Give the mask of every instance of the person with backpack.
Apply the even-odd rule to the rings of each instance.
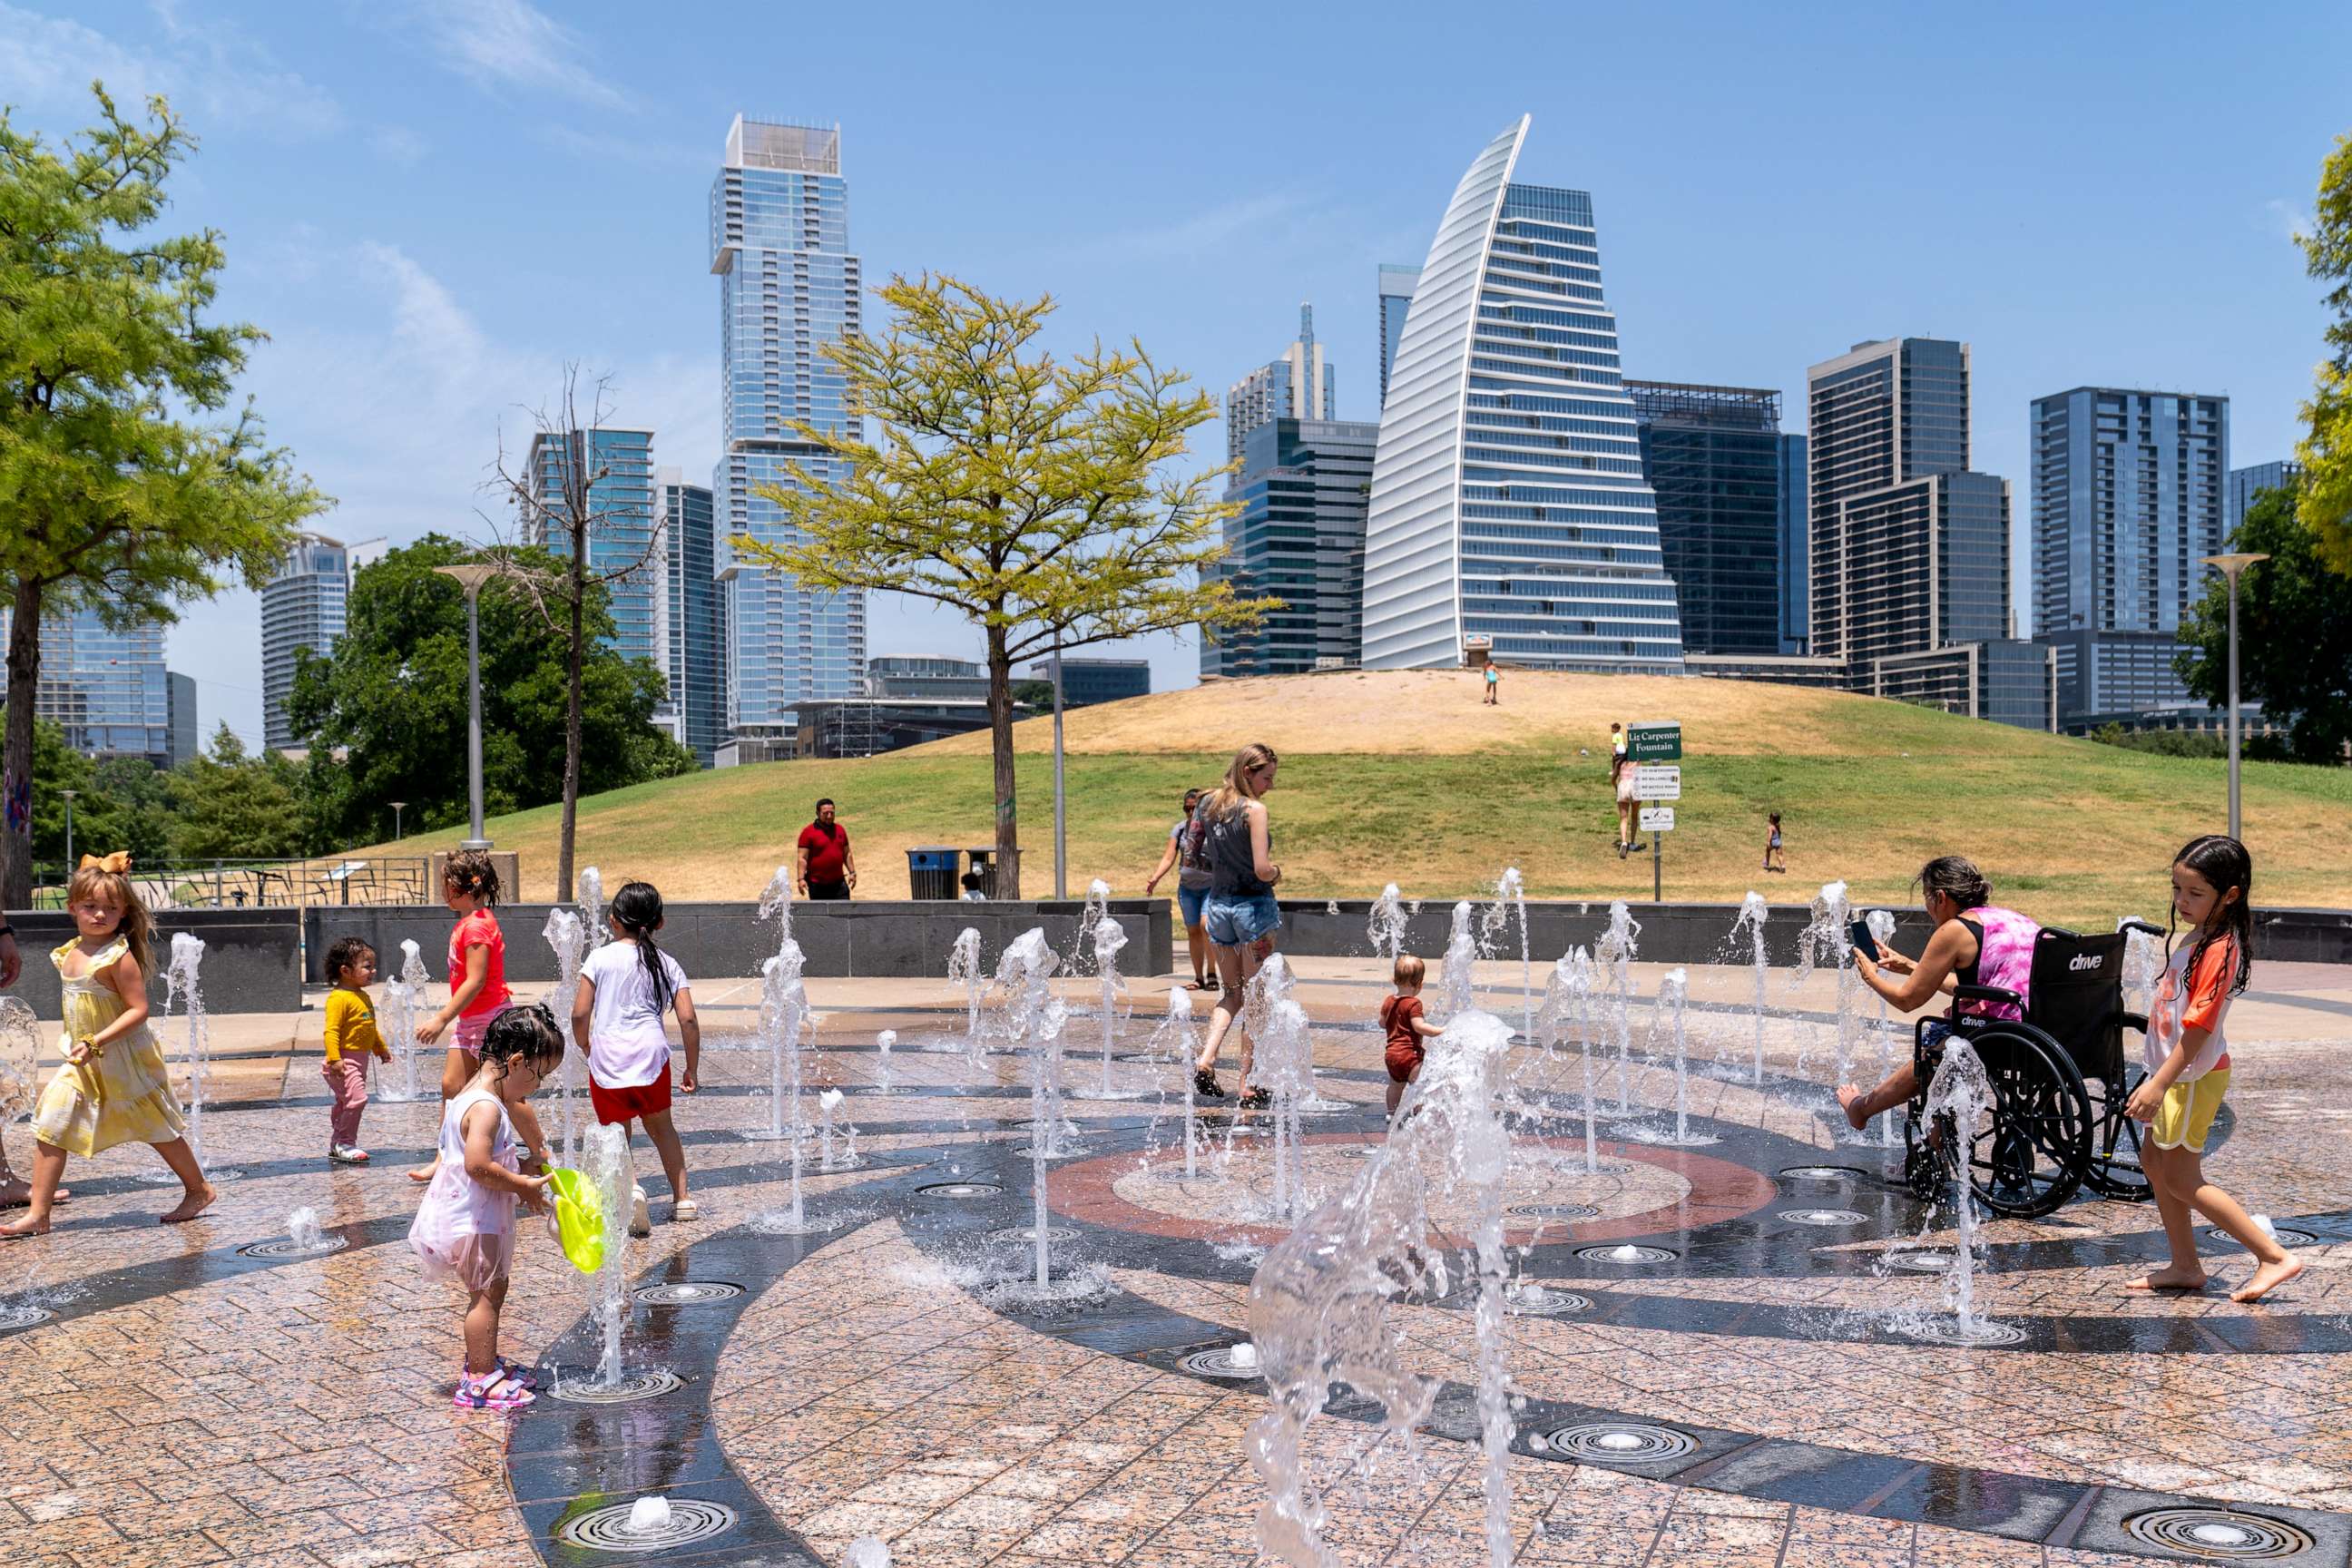
[[[1206,829],[1196,810],[1204,790],[1195,787],[1184,792],[1182,815],[1171,827],[1160,862],[1146,882],[1147,897],[1153,895],[1157,884],[1173,867],[1179,873],[1177,898],[1194,974],[1190,989],[1197,991],[1216,990],[1220,982],[1208,972],[1209,944],[1203,924],[1203,909],[1213,877],[1206,858]]]

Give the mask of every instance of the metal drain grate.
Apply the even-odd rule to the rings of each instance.
[[[1036,1238],[1034,1225],[1000,1228],[987,1233],[990,1241],[1034,1245]],[[1049,1224],[1046,1228],[1045,1238],[1049,1244],[1076,1240],[1079,1233],[1076,1228]]]
[[[1662,1263],[1674,1261],[1679,1255],[1674,1250],[1655,1246],[1628,1244],[1617,1246],[1599,1245],[1577,1247],[1572,1256],[1585,1261],[1619,1264]]]
[[[2315,1234],[2297,1228],[2280,1226],[2274,1227],[2272,1233],[2274,1239],[2283,1247],[2315,1246],[2320,1240]],[[2236,1245],[2235,1239],[2228,1232],[2218,1227],[2208,1227],[2204,1233],[2210,1239]]]
[[[1780,1211],[1780,1217],[1795,1224],[1822,1227],[1842,1227],[1866,1223],[1868,1215],[1856,1211],[1839,1209],[1818,1209],[1808,1208]]]
[[[1250,1381],[1261,1377],[1261,1371],[1254,1357],[1245,1363],[1235,1360],[1236,1346],[1224,1346],[1191,1352],[1181,1357],[1179,1363],[1183,1371],[1195,1375],[1225,1380]]]
[[[1859,1168],[1841,1165],[1811,1164],[1782,1168],[1778,1174],[1784,1178],[1800,1181],[1852,1181],[1863,1178],[1866,1173]]]
[[[19,1305],[0,1306],[0,1332],[12,1331],[28,1328],[53,1320],[54,1313],[47,1310]]]
[[[641,1287],[634,1292],[634,1300],[640,1304],[651,1306],[682,1307],[710,1304],[743,1295],[743,1287],[730,1282],[713,1281],[702,1282],[685,1281]]]
[[[1003,1188],[997,1184],[977,1182],[950,1182],[926,1185],[918,1189],[920,1194],[936,1197],[957,1198],[972,1198],[994,1195],[1003,1192]]]
[[[259,1258],[299,1258],[325,1256],[344,1249],[348,1245],[348,1239],[341,1234],[327,1234],[316,1244],[299,1243],[288,1237],[245,1245],[236,1249],[240,1255]]]
[[[1573,1221],[1597,1217],[1601,1211],[1592,1205],[1581,1204],[1537,1202],[1509,1205],[1505,1212],[1514,1217],[1545,1220]]]
[[[1967,1348],[2008,1347],[2026,1342],[2026,1331],[2013,1324],[1986,1321],[1964,1326],[1953,1319],[1938,1318],[1918,1322],[1907,1322],[1895,1325],[1903,1336],[1924,1342]]]
[[[1952,1270],[1952,1254],[1913,1247],[1886,1254],[1886,1266],[1890,1268],[1901,1268],[1915,1274],[1949,1274]]]
[[[1591,1310],[1593,1304],[1590,1298],[1577,1293],[1532,1283],[1507,1288],[1504,1294],[1505,1311],[1511,1316],[1557,1316],[1580,1313]]]
[[[2205,1558],[2230,1561],[2281,1560],[2298,1556],[2315,1546],[2315,1539],[2301,1528],[2281,1520],[2220,1508],[2167,1507],[2127,1516],[2122,1522],[2127,1535],[2149,1544]]]
[[[626,1373],[610,1387],[585,1380],[564,1383],[559,1380],[548,1391],[551,1397],[566,1403],[594,1404],[629,1403],[656,1398],[684,1387],[683,1378],[666,1369],[648,1369]],[[593,1372],[584,1372],[582,1378],[593,1378]]]
[[[1566,1460],[1608,1464],[1652,1464],[1685,1457],[1696,1451],[1696,1441],[1683,1432],[1664,1426],[1630,1423],[1591,1423],[1557,1427],[1534,1434],[1529,1442],[1538,1452]]]
[[[639,1531],[628,1528],[635,1504],[625,1503],[596,1509],[574,1518],[557,1531],[559,1541],[598,1552],[641,1553],[671,1551],[716,1537],[733,1529],[740,1517],[735,1510],[722,1503],[688,1499],[671,1499],[667,1521],[657,1529]]]

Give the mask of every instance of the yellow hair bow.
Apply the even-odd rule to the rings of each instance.
[[[131,868],[131,858],[127,852],[116,851],[103,857],[93,856],[86,854],[81,857],[79,869],[96,868],[105,872],[119,875],[127,873]]]

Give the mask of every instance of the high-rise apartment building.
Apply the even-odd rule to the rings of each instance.
[[[1783,433],[1780,437],[1780,488],[1777,502],[1777,531],[1780,561],[1779,615],[1781,654],[1804,655],[1809,652],[1810,555],[1809,542],[1810,519],[1806,501],[1808,479],[1808,437],[1801,433]]]
[[[84,607],[42,618],[41,669],[35,694],[35,716],[58,723],[68,747],[95,757],[143,757],[159,768],[170,768],[194,754],[195,719],[193,680],[169,673],[164,663],[165,627],[152,622],[120,631],[107,626],[94,609]],[[5,642],[13,621],[12,611],[0,606],[0,642]]]
[[[1065,656],[1062,660],[1063,700],[1066,708],[1121,700],[1150,693],[1150,671],[1148,658],[1084,658]],[[1052,679],[1052,660],[1039,660],[1029,667],[1028,679],[1045,680]]]
[[[299,655],[305,650],[321,658],[329,656],[346,630],[351,574],[348,551],[341,542],[318,533],[297,533],[276,574],[260,589],[259,609],[264,708],[264,744],[270,749],[287,749],[301,744],[306,737],[296,734],[287,714]]]
[[[2242,524],[2246,513],[2263,491],[2269,489],[2294,489],[2300,481],[2302,464],[2287,458],[2228,470],[2224,500],[2223,538],[2227,542]]]
[[[1275,418],[1328,420],[1336,417],[1335,373],[1313,331],[1311,304],[1301,303],[1299,337],[1279,357],[1232,384],[1224,405],[1229,462],[1240,459],[1247,435],[1261,425]]]
[[[1297,673],[1360,662],[1365,518],[1379,432],[1377,423],[1276,418],[1252,429],[1244,445],[1242,471],[1230,481],[1225,499],[1243,507],[1223,524],[1227,554],[1215,570],[1243,597],[1276,596],[1283,602],[1256,626],[1202,640],[1199,658],[1203,677]]]
[[[1783,577],[1802,565],[1787,560],[1782,549],[1782,510],[1789,485],[1780,470],[1788,450],[1780,431],[1780,395],[1773,390],[1629,380],[1624,383],[1638,420],[1643,477],[1654,493],[1664,569],[1677,585],[1685,654],[1775,655],[1790,650],[1783,647]]]
[[[624,658],[657,662],[656,602],[663,570],[656,540],[652,432],[644,430],[600,429],[535,433],[526,457],[526,479],[530,493],[520,530],[525,542],[568,558],[574,524],[568,498],[584,484],[589,570],[610,576],[605,590],[615,629],[609,642]]]
[[[2092,714],[2112,715],[2206,705],[2193,698],[2174,668],[2179,630],[2209,573],[2200,561],[2223,548],[2228,446],[2227,397],[2085,386],[2040,398],[2032,404],[2035,638],[2056,651],[2061,724]]]
[[[1513,183],[1513,173],[1530,122],[1525,116],[1482,151],[1462,179],[1441,221],[1405,321],[1382,415],[1367,522],[1362,664],[1372,668],[1454,667],[1479,647],[1505,664],[1598,670],[1678,672],[1683,665],[1675,584],[1663,566],[1654,495],[1643,478],[1635,416],[1620,375],[1616,322],[1603,298],[1592,205],[1588,193]]]
[[[725,679],[726,637],[724,597],[715,574],[714,500],[709,488],[685,483],[680,468],[665,467],[655,470],[655,507],[661,535],[661,570],[656,599],[656,660],[666,675],[668,694],[656,717],[708,768],[727,733]]]
[[[1401,344],[1404,326],[1412,299],[1421,275],[1419,268],[1381,263],[1378,269],[1381,352],[1380,365],[1380,401],[1385,406],[1391,377]]]
[[[866,695],[873,699],[914,701],[986,701],[990,681],[984,666],[977,661],[942,656],[877,656],[868,659]]]
[[[731,542],[740,534],[769,544],[797,542],[780,508],[756,489],[795,487],[790,463],[829,481],[847,479],[846,468],[799,433],[794,421],[834,434],[861,430],[844,373],[820,352],[860,331],[861,262],[848,249],[848,191],[842,171],[840,129],[747,120],[737,116],[709,200],[710,269],[720,280],[723,450],[713,480],[718,574],[724,586],[730,730],[751,736],[775,736],[793,727],[796,702],[853,697],[861,692],[866,638],[864,595],[809,592],[789,575],[740,556]]]

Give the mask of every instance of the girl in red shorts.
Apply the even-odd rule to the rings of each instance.
[[[662,898],[651,884],[633,880],[617,890],[607,910],[613,941],[594,951],[583,966],[572,1012],[573,1038],[588,1041],[589,1088],[595,1114],[602,1124],[623,1126],[638,1120],[656,1146],[674,1195],[673,1220],[698,1219],[698,1208],[688,1194],[684,1152],[671,1113],[670,1048],[662,1020],[666,1012],[676,1013],[687,1063],[677,1090],[691,1095],[698,1087],[699,1030],[686,976],[675,960],[658,951],[653,937],[664,923]],[[634,1193],[633,1234],[645,1235],[648,1229],[645,1195],[641,1187]]]
[[[1417,1078],[1426,1053],[1422,1039],[1441,1035],[1442,1029],[1425,1018],[1420,994],[1425,973],[1424,961],[1412,954],[1399,954],[1393,969],[1395,994],[1384,1000],[1378,1017],[1386,1034],[1384,1058],[1390,1079],[1386,1093],[1387,1110],[1393,1120],[1407,1085]]]

